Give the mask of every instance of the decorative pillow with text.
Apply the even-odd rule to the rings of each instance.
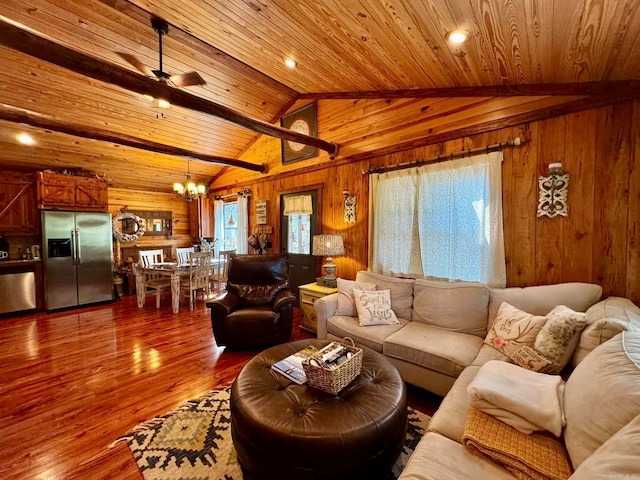
[[[511,358],[514,352],[515,352],[525,345],[533,346],[535,339],[547,320],[546,316],[536,316],[518,309],[506,302],[502,302],[500,306],[494,323],[487,335],[484,342]]]
[[[542,355],[529,345],[525,345],[514,351],[510,357],[513,362],[523,368],[537,372],[540,372],[552,365],[553,362]]]
[[[391,308],[390,294],[390,290],[368,291],[353,289],[353,293],[359,320],[359,325],[363,326],[389,324],[398,324],[399,322],[394,312]]]

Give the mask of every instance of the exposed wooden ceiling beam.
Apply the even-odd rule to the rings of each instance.
[[[627,81],[593,82],[550,84],[536,84],[466,87],[438,88],[356,92],[336,92],[299,94],[298,99],[368,99],[405,98],[418,98],[437,97],[441,98],[460,97],[487,97],[510,96],[552,96],[595,95],[607,95],[613,92],[623,95],[627,94],[632,95],[640,89],[640,80],[629,80]]]
[[[79,52],[22,29],[0,15],[0,44],[17,51],[95,79],[118,86],[127,90],[167,100],[174,105],[205,113],[256,132],[278,138],[312,146],[328,152],[332,159],[338,154],[338,145],[318,138],[302,134],[255,119],[250,118],[230,108],[201,98],[182,90],[171,87],[162,82],[135,73],[116,65]]]
[[[182,157],[200,161],[225,165],[246,169],[262,173],[268,173],[266,164],[259,165],[240,160],[198,153],[188,150],[151,141],[128,135],[62,121],[46,115],[18,108],[10,105],[0,104],[0,120],[25,124],[35,127],[43,128],[63,133],[90,139],[111,142],[148,151]]]
[[[216,62],[221,64],[237,72],[251,81],[267,86],[272,89],[294,98],[298,96],[298,92],[239,60],[218,49],[204,41],[185,31],[172,24],[170,26],[170,36],[175,40],[195,51],[210,58],[214,58]],[[98,0],[107,6],[141,23],[147,25],[151,30],[151,19],[156,16],[127,0]]]

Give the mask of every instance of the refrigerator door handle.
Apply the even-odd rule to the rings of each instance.
[[[76,250],[75,254],[78,266],[80,263],[81,265],[81,253],[80,238],[80,233],[79,229],[75,229],[75,238],[76,236],[75,244]]]
[[[73,266],[76,266],[76,243],[75,230],[71,229],[71,262]]]

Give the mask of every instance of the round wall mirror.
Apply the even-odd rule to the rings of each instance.
[[[136,241],[145,234],[145,221],[137,215],[130,213],[122,213],[113,218],[113,236],[118,240],[122,242],[131,242]]]

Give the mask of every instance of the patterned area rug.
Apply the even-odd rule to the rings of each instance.
[[[116,440],[113,444],[125,439],[145,480],[207,479],[214,480],[242,480],[243,476],[237,460],[231,437],[230,427],[229,388],[211,392],[199,399],[190,400],[173,412],[157,417],[135,427],[132,431]],[[404,468],[415,447],[425,432],[430,417],[409,407],[409,424],[404,446],[400,456],[388,478],[396,479]]]

